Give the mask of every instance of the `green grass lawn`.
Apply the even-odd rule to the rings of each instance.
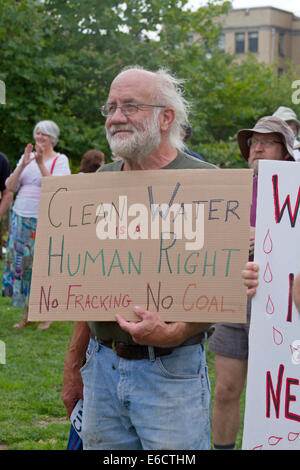
[[[54,322],[48,330],[36,330],[37,324],[33,324],[25,328],[15,329],[11,326],[21,319],[23,314],[22,309],[12,307],[10,299],[0,297],[0,340],[5,343],[6,355],[6,364],[0,364],[0,398],[1,402],[0,413],[0,449],[15,450],[66,450],[70,426],[61,397],[64,356],[67,350],[73,329],[73,324],[65,322]],[[208,352],[208,364],[212,390],[214,389],[215,379],[214,374],[213,355]],[[241,448],[242,425],[238,437],[237,447]],[[244,397],[242,397],[242,414],[243,410]],[[0,261],[0,269],[4,263]],[[0,274],[2,281],[2,268]]]
[[[17,449],[26,450],[57,450],[66,448],[70,426],[61,397],[63,366],[64,358],[72,332],[72,323],[53,323],[49,330],[38,331],[35,324],[22,329],[15,329],[11,326],[22,317],[22,310],[11,306],[11,300],[0,298],[0,340],[4,341],[6,348],[6,364],[0,364],[0,395],[1,399],[0,418],[1,425],[0,438],[0,447],[9,450]]]

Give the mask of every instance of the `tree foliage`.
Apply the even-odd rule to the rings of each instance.
[[[61,127],[61,137],[57,148],[71,158],[72,169],[76,172],[81,155],[89,148],[99,148],[109,157],[110,153],[105,138],[104,121],[99,112],[99,107],[105,102],[110,84],[113,78],[124,66],[138,64],[151,69],[166,67],[179,77],[186,79],[186,96],[193,104],[191,119],[193,130],[192,147],[204,154],[207,159],[223,166],[238,166],[243,164],[238,154],[234,137],[238,128],[252,126],[257,118],[264,114],[273,112],[280,105],[290,105],[290,82],[295,75],[295,71],[279,79],[274,75],[272,68],[256,62],[254,58],[250,58],[241,65],[235,63],[232,57],[221,53],[214,47],[219,33],[218,17],[227,10],[229,3],[223,0],[213,0],[205,7],[192,13],[187,7],[187,0],[129,0],[125,2],[114,0],[65,0],[2,0],[0,6],[0,80],[5,81],[7,102],[0,106],[1,138],[1,150],[7,154],[13,166],[21,154],[26,143],[32,139],[32,131],[36,122],[43,119],[52,119]]]
[[[273,114],[279,106],[291,107],[300,117],[300,106],[292,102],[293,91],[291,85],[299,76],[300,70],[296,71],[290,64],[287,74],[279,76],[274,72],[274,66],[259,63],[254,56],[249,55],[247,59],[241,63],[237,63],[234,57],[216,51],[206,58],[194,68],[198,71],[187,82],[188,95],[194,104],[191,119],[193,127],[193,134],[192,145],[197,148],[206,159],[223,167],[244,166],[245,162],[241,156],[236,141],[236,134],[239,129],[253,127],[257,120],[264,116]]]

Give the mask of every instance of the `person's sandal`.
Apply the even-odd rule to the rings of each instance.
[[[42,322],[38,325],[37,329],[40,330],[44,330],[49,328],[52,322]]]
[[[13,325],[13,328],[22,328],[27,326],[33,323],[34,322],[30,322],[23,318],[24,319],[20,320],[21,321]]]

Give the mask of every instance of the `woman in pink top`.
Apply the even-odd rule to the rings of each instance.
[[[14,325],[15,329],[28,325],[28,310],[35,236],[42,177],[53,175],[65,175],[70,174],[69,162],[66,156],[57,152],[53,149],[58,141],[60,131],[58,126],[52,121],[42,121],[36,124],[33,133],[35,141],[35,152],[32,144],[28,144],[14,171],[6,180],[6,188],[17,193],[12,212],[12,220],[7,245],[7,252],[3,278],[3,296],[11,296],[13,305],[24,308],[24,316],[21,321]],[[50,322],[41,322],[37,329],[45,329],[50,326]]]

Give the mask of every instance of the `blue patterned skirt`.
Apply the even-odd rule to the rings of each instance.
[[[28,306],[29,302],[30,288],[31,283],[33,258],[37,218],[28,218],[20,216],[13,212],[6,249],[6,255],[3,278],[2,295],[12,297],[12,305],[19,307],[23,307]]]

